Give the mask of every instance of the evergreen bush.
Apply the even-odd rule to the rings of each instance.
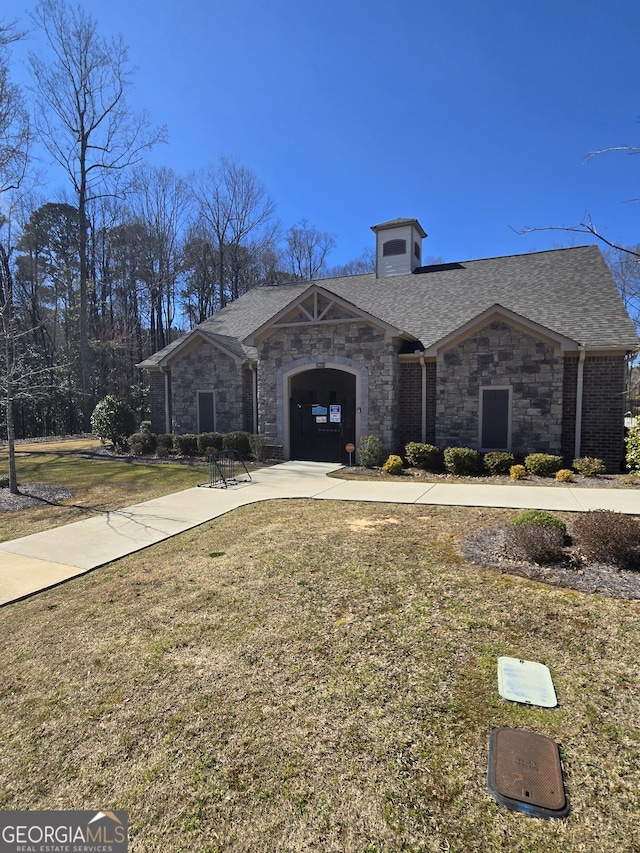
[[[527,471],[524,465],[518,464],[511,466],[509,473],[510,478],[513,480],[521,480],[526,479],[527,475]]]
[[[485,468],[490,474],[497,475],[509,474],[511,468],[515,463],[515,458],[512,453],[504,451],[491,451],[484,454],[483,460]]]
[[[524,463],[527,470],[531,474],[543,477],[553,477],[562,466],[562,457],[544,453],[532,453],[525,457]]]
[[[198,436],[195,434],[176,434],[174,437],[174,450],[177,455],[189,457],[196,456],[198,451],[198,446],[197,442]]]
[[[137,432],[128,437],[128,442],[129,448],[134,455],[149,455],[155,453],[157,445],[157,439],[156,435],[150,432]]]
[[[251,434],[249,439],[251,454],[256,462],[263,462],[266,456],[266,440],[265,436],[257,434]]]
[[[115,395],[108,395],[97,404],[91,416],[91,427],[93,432],[97,434],[103,444],[110,443],[117,452],[126,449],[128,437],[134,432],[136,427],[134,413],[130,405]]]
[[[362,438],[358,448],[357,457],[360,466],[367,468],[372,468],[379,467],[383,464],[385,457],[385,453],[383,443],[377,436],[371,435],[367,435]]]
[[[480,455],[478,451],[474,449],[466,447],[449,447],[445,449],[443,454],[445,467],[448,472],[455,475],[469,475],[473,476],[479,474],[480,464]]]
[[[606,473],[605,463],[602,459],[593,457],[581,457],[573,460],[572,465],[573,470],[583,476],[593,476]]]
[[[405,458],[410,466],[430,471],[439,471],[443,468],[442,454],[439,448],[428,443],[410,442],[405,447]]]
[[[207,456],[223,449],[223,434],[216,432],[203,432],[198,435],[197,442],[198,452],[200,455]]]
[[[512,521],[512,525],[517,527],[524,525],[534,525],[540,527],[553,528],[560,531],[564,537],[566,534],[566,525],[561,519],[549,512],[544,510],[522,510]]]
[[[629,471],[634,472],[640,471],[640,427],[634,427],[629,430],[625,439],[626,451],[626,464]]]
[[[561,469],[555,473],[555,480],[558,482],[574,482],[575,478],[574,472],[570,469]]]
[[[160,457],[165,457],[174,452],[174,442],[175,436],[170,433],[168,434],[159,434],[156,438],[156,455]]]
[[[223,435],[223,450],[236,450],[240,459],[248,459],[252,454],[250,441],[251,433],[244,431],[233,431]]]

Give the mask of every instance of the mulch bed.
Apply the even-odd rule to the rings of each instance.
[[[7,512],[16,512],[22,510],[44,505],[59,505],[63,501],[73,497],[74,492],[68,489],[57,486],[42,484],[19,484],[20,494],[14,495],[6,488],[0,488],[0,513]]]
[[[629,570],[606,564],[585,564],[572,549],[567,549],[566,560],[562,563],[540,565],[514,559],[509,556],[507,545],[507,528],[503,526],[481,528],[465,537],[459,543],[462,556],[469,562],[507,574],[517,575],[552,585],[613,598],[632,600],[640,600],[640,571]]]

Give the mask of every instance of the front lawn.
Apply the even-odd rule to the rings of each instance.
[[[1,608],[0,809],[128,809],[132,851],[372,853],[411,851],[601,851],[638,851],[640,802],[640,703],[637,656],[640,645],[640,603],[612,600],[550,587],[471,566],[457,555],[459,537],[479,527],[500,523],[514,514],[499,510],[300,501],[279,501],[252,505],[30,599]],[[505,725],[537,732],[560,742],[572,812],[566,820],[541,821],[504,810],[487,794],[486,775],[489,730]],[[540,661],[550,667],[560,705],[550,711],[509,704],[498,696],[496,668],[500,654]]]

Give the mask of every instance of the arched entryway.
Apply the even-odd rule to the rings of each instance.
[[[315,461],[344,462],[349,459],[345,449],[346,444],[355,441],[356,391],[356,374],[333,368],[316,368],[293,374],[289,379],[289,424],[290,458],[294,459]]]

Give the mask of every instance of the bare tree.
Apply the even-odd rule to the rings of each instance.
[[[144,234],[142,267],[144,280],[148,291],[151,335],[154,348],[159,349],[170,343],[175,314],[175,301],[178,279],[182,268],[183,252],[183,234],[191,213],[192,197],[188,184],[167,167],[140,166],[135,170],[129,202],[129,208],[132,221],[141,226]]]
[[[45,57],[31,52],[29,59],[37,96],[36,125],[40,138],[55,161],[64,169],[70,180],[77,202],[80,224],[80,354],[85,423],[88,428],[90,414],[91,384],[89,357],[88,300],[88,261],[89,227],[88,205],[95,199],[114,192],[113,185],[123,172],[141,159],[142,153],[164,138],[164,130],[150,130],[146,114],[135,114],[126,103],[126,92],[133,78],[127,48],[120,37],[108,40],[98,33],[96,20],[81,6],[69,6],[62,0],[41,0],[32,16],[36,25],[44,34],[49,55]]]
[[[24,178],[29,160],[29,148],[30,134],[29,119],[20,90],[11,81],[9,73],[9,61],[7,46],[22,36],[16,29],[15,24],[0,25],[0,200],[10,192],[18,190]],[[11,217],[1,217],[0,223],[0,325],[4,343],[4,395],[8,450],[9,488],[12,493],[18,493],[15,457],[14,399],[14,381],[16,369],[13,293],[13,281],[10,259],[12,248],[11,233],[9,227]]]
[[[635,258],[640,258],[640,247],[627,247],[613,242],[606,238],[594,223],[590,213],[585,213],[582,219],[576,224],[568,226],[547,226],[525,227],[517,231],[517,233],[526,234],[538,231],[546,231],[551,230],[583,234],[593,237],[615,251],[627,254]],[[586,160],[607,153],[624,153],[632,155],[640,154],[640,147],[624,145],[610,147],[587,153]],[[633,201],[639,200],[634,197]]]
[[[374,272],[376,265],[376,253],[374,248],[365,248],[360,256],[343,264],[334,266],[327,270],[330,277],[338,277],[365,274]]]
[[[278,226],[274,219],[275,204],[268,195],[265,188],[251,170],[226,157],[221,157],[216,165],[196,175],[192,180],[193,192],[198,205],[198,232],[201,238],[205,233],[213,249],[217,263],[218,308],[223,308],[227,302],[238,297],[244,289],[242,283],[242,272],[237,268],[241,257],[254,256],[275,242]]]
[[[329,253],[336,246],[336,240],[334,235],[328,232],[321,232],[306,219],[302,219],[287,231],[285,237],[285,247],[283,255],[287,271],[295,278],[306,280],[312,280],[321,277],[326,271],[326,260]]]

